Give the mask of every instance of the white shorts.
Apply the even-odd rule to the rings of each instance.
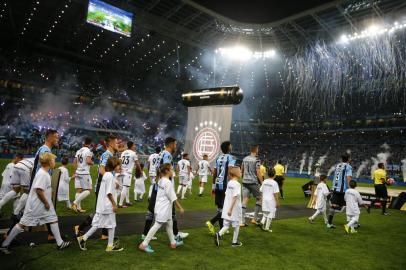
[[[63,193],[65,194],[59,194],[58,192],[57,199],[58,202],[63,201],[69,201],[69,194]]]
[[[31,176],[29,172],[22,169],[15,168],[13,171],[11,178],[10,185],[13,186],[20,186],[26,188],[27,188],[30,186],[30,182]]]
[[[156,183],[156,175],[149,175],[150,180],[151,184],[151,185]]]
[[[50,215],[42,217],[34,217],[30,215],[23,215],[19,223],[25,226],[31,227],[34,226],[38,226],[43,225],[49,223],[53,223],[58,221],[58,218],[54,211],[53,213],[50,213]]]
[[[206,175],[199,175],[199,181],[203,183],[207,183],[208,176]]]
[[[92,189],[92,179],[90,175],[77,175],[75,178],[75,189],[79,189],[90,190]]]
[[[182,185],[188,185],[189,183],[189,177],[187,176],[179,176],[179,184]]]
[[[122,177],[122,185],[125,186],[130,187],[131,185],[132,175],[127,174],[123,174]]]
[[[92,220],[92,226],[99,228],[107,228],[105,229],[115,228],[116,226],[116,213],[106,214],[95,213],[95,214]]]
[[[235,228],[236,227],[240,226],[240,221],[234,221],[226,219],[223,219],[224,226],[231,227]]]

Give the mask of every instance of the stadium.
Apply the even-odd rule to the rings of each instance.
[[[406,260],[400,252],[405,243],[406,193],[406,2],[401,0],[214,1],[205,0],[5,0],[0,3],[0,28],[2,35],[0,50],[0,169],[2,173],[0,195],[1,269],[142,269],[246,269],[270,267],[282,269],[406,269]]]

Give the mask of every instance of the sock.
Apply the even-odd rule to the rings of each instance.
[[[21,196],[18,195],[20,194],[18,194],[13,201],[13,215],[16,211],[16,209],[19,203]]]
[[[2,247],[6,247],[10,245],[10,244],[16,236],[24,231],[24,229],[19,226],[21,225],[17,224],[16,224],[8,235],[6,239],[3,241],[2,246]]]
[[[182,189],[182,185],[179,185],[177,191],[178,196],[179,195]]]
[[[166,231],[167,233],[171,244],[176,244],[175,237],[173,231],[173,224],[172,220],[171,220],[166,223]]]
[[[123,186],[121,193],[119,204],[121,206],[122,206],[127,194],[127,188],[129,187]]]
[[[25,207],[26,202],[28,198],[28,194],[24,193],[21,196],[19,201],[15,209],[14,210],[14,215],[18,215]]]
[[[203,187],[199,187],[199,194],[203,194],[204,188]]]
[[[12,190],[10,191],[4,195],[4,196],[0,201],[0,211],[2,207],[9,201],[14,198],[17,194],[14,190]]]
[[[216,214],[210,221],[213,225],[218,221],[221,219],[222,211],[222,209],[218,209]]]
[[[320,214],[320,210],[316,210],[316,212],[309,218],[312,220],[313,220]]]
[[[238,243],[239,228],[240,230],[239,226],[235,226],[237,227],[234,227],[233,238],[233,243]]]
[[[222,217],[221,219],[221,215],[220,213],[219,225],[221,229],[223,226],[224,221]]]
[[[266,219],[265,215],[262,216],[261,224],[265,225]]]
[[[98,228],[94,226],[93,226],[83,235],[83,239],[86,241],[89,238],[96,232]]]
[[[352,217],[348,223],[347,225],[350,227],[352,228],[350,229],[354,229],[354,225],[358,222],[357,221],[355,217]]]
[[[268,217],[267,216],[266,221],[265,229],[268,230],[270,229],[270,227],[272,219]]]
[[[258,214],[261,209],[261,205],[257,203],[255,206],[254,215],[254,219],[256,220],[258,216]]]
[[[126,203],[130,203],[130,190],[129,192],[130,188],[131,187],[127,187],[126,192],[127,190],[126,195]]]
[[[334,214],[334,210],[335,209],[331,208],[329,210],[328,220],[328,224],[329,224],[331,225],[333,220]]]
[[[153,223],[153,213],[150,214],[152,214],[152,218],[151,219],[148,215],[150,212],[147,215],[147,216],[145,222],[144,228],[143,235],[147,235]]]
[[[177,222],[177,219],[172,219],[173,227],[173,233],[176,237],[179,233],[178,224]]]
[[[76,192],[75,195],[75,201],[74,199],[73,203],[76,204],[76,201],[78,197],[80,194],[81,193]]]
[[[182,191],[181,199],[182,197],[182,199],[186,197],[185,196],[187,190],[187,186],[183,186]]]
[[[142,199],[144,194],[145,193],[141,193],[140,195],[140,199]]]
[[[280,194],[281,198],[284,198],[284,194],[282,189],[280,187]]]
[[[159,230],[163,223],[159,223],[155,221],[155,223],[151,228],[147,234],[146,237],[142,243],[144,247],[148,246],[150,241],[151,241],[154,236],[158,230]]]
[[[67,200],[65,201],[66,205],[67,208],[71,208],[71,204],[70,200]]]
[[[52,232],[53,236],[54,235],[56,242],[58,246],[62,244],[63,242],[63,241],[60,234],[58,223],[52,223],[51,225],[50,223],[50,228]]]
[[[218,233],[220,236],[224,235],[229,228],[228,226],[223,226]]]
[[[109,228],[108,231],[108,246],[113,246],[114,240],[115,228]]]
[[[327,215],[325,210],[321,213],[323,214],[324,222],[327,223],[328,221]]]
[[[150,198],[152,193],[153,187],[153,185],[151,185],[149,189],[148,196],[148,200]]]
[[[82,200],[86,198],[86,197],[90,195],[90,191],[88,190],[84,190],[86,191],[82,191],[77,197],[74,202],[78,207],[80,209],[81,209],[80,204]]]
[[[386,204],[386,199],[385,199],[381,201],[382,207],[382,213],[385,213],[386,212],[386,208],[387,202]]]
[[[134,191],[134,200],[137,201],[138,195],[139,194]]]
[[[242,222],[240,223],[244,224],[245,222],[246,207],[247,206],[242,206]]]
[[[53,236],[53,233],[49,223],[46,224],[46,225],[48,233],[48,236]]]

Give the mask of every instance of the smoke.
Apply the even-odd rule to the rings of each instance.
[[[357,170],[356,175],[357,178],[359,178],[362,172],[366,169],[368,164],[369,164],[370,161],[368,160],[363,160],[361,164]]]
[[[406,158],[401,161],[402,163],[402,167],[403,181],[406,182]]]
[[[321,167],[323,165],[327,158],[328,154],[327,152],[325,155],[319,157],[318,162],[317,160],[316,166]]]
[[[389,145],[385,143],[380,147],[382,148],[386,151],[384,152],[378,153],[376,157],[372,157],[371,159],[373,163],[373,164],[371,167],[371,178],[373,178],[373,172],[377,169],[378,165],[378,163],[384,163],[386,166],[387,160],[390,156],[391,155],[389,151],[390,149]]]
[[[302,154],[302,158],[300,162],[300,174],[302,174],[305,164],[307,156],[307,152],[306,152]]]
[[[330,168],[327,173],[327,176],[330,176],[335,170],[335,166],[334,166],[330,167]]]
[[[315,152],[314,150],[311,154],[310,158],[309,156],[308,169],[308,175],[312,174],[311,173],[313,162],[314,158],[313,156]]]

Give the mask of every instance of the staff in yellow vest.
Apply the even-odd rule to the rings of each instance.
[[[377,168],[373,173],[373,177],[372,177],[374,181],[375,193],[376,198],[381,200],[382,206],[382,215],[388,215],[390,214],[386,211],[386,207],[388,196],[387,188],[385,183],[386,183],[387,176],[384,165],[383,163],[379,163]]]
[[[276,173],[275,180],[278,184],[280,193],[282,199],[284,199],[283,187],[284,177],[285,169],[283,165],[281,160],[280,159],[274,167],[274,169]]]

